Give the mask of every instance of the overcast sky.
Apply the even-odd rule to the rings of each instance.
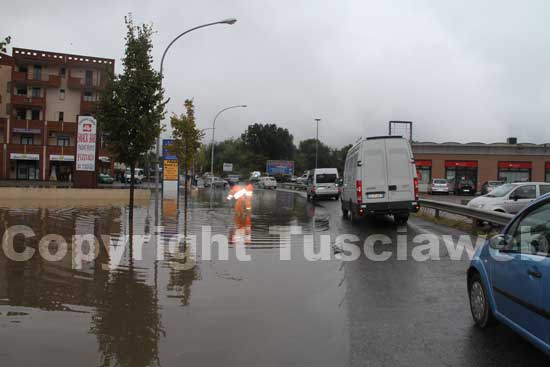
[[[386,134],[388,120],[409,120],[414,122],[414,139],[424,141],[502,141],[509,136],[516,136],[523,142],[550,142],[550,2],[545,0],[513,1],[495,0],[405,0],[383,1],[357,0],[240,0],[130,1],[126,0],[66,1],[25,0],[24,6],[18,2],[8,2],[1,5],[0,36],[12,35],[12,46],[115,58],[120,71],[124,44],[124,16],[131,11],[136,22],[152,22],[155,29],[155,62],[158,67],[163,49],[177,34],[194,26],[230,17],[239,19],[235,26],[221,25],[199,30],[180,39],[170,50],[165,63],[165,90],[171,100],[167,111],[182,113],[184,98],[194,98],[198,125],[202,128],[210,127],[217,110],[230,105],[247,104],[248,108],[228,111],[219,118],[216,138],[238,137],[250,122],[275,123],[291,130],[296,142],[315,135],[314,117],[321,118],[320,139],[335,148],[350,143],[362,136]]]

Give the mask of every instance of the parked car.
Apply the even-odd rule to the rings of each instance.
[[[98,182],[102,184],[111,184],[114,182],[114,178],[108,174],[100,173],[99,172],[98,178]]]
[[[239,182],[241,178],[240,179],[240,175],[236,174],[230,174],[229,176],[228,174],[226,181],[228,181],[229,184],[235,184]]]
[[[134,175],[134,183],[139,184],[143,182],[144,177],[144,173],[143,169],[139,168],[135,168]],[[129,184],[131,181],[131,173],[129,168],[127,168],[125,172],[125,177],[124,175],[125,182]]]
[[[318,168],[310,171],[310,174],[308,178],[306,192],[308,200],[314,200],[320,198],[331,198],[338,199],[340,196],[340,191],[337,185],[337,182],[339,178],[338,172],[336,168]]]
[[[538,197],[550,192],[550,183],[526,182],[528,183],[514,183],[502,185],[494,189],[491,193],[472,199],[468,204],[469,207],[480,209],[496,211],[505,213],[516,214],[528,205]]]
[[[493,237],[477,249],[467,273],[467,282],[472,316],[476,325],[483,329],[498,321],[506,325],[548,355],[550,355],[550,341],[548,337],[550,330],[549,318],[550,302],[550,225],[550,195],[547,194],[532,203],[515,217],[498,236]]]
[[[433,179],[431,184],[428,189],[428,193],[433,195],[438,194],[449,194],[449,184],[447,180],[445,179]]]
[[[263,176],[262,178],[261,176],[258,182],[258,186],[259,188],[270,189],[276,189],[277,187],[277,182],[274,177],[267,176]]]
[[[491,192],[497,187],[501,186],[502,185],[506,183],[503,181],[487,181],[483,183],[481,190],[481,194],[484,195],[485,195]]]
[[[309,171],[307,171],[301,176],[296,178],[296,183],[301,184],[307,184],[308,179],[309,175]]]
[[[476,188],[472,180],[466,179],[462,179],[464,180],[459,180],[455,188],[455,194],[458,195],[475,195],[476,191]]]
[[[205,178],[204,181],[204,187],[209,187],[213,186],[215,188],[225,188],[229,186],[229,185],[228,181],[224,180],[219,177],[214,176],[213,178],[209,176],[210,177]]]
[[[411,147],[407,139],[395,136],[363,138],[353,146],[347,153],[344,172],[344,186],[341,197],[342,212],[345,218],[349,218],[354,222],[360,217],[368,215],[393,215],[395,221],[399,224],[407,223],[410,213],[418,211],[418,178]]]

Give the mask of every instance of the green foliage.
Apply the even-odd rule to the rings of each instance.
[[[122,162],[131,167],[135,166],[140,157],[153,147],[157,136],[161,131],[160,122],[164,115],[163,91],[161,85],[161,75],[152,68],[152,37],[153,31],[150,25],[135,26],[130,16],[125,18],[127,29],[125,55],[123,59],[124,70],[122,74],[117,76],[111,75],[100,97],[97,115],[100,127],[106,135],[108,149],[118,162]]]
[[[205,134],[196,127],[193,102],[192,100],[186,100],[185,102],[186,114],[182,114],[178,116],[174,114],[171,118],[171,124],[173,131],[173,135],[174,143],[169,148],[173,154],[177,156],[181,165],[188,167],[192,165],[198,154],[201,146],[201,140],[204,135]]]
[[[12,37],[8,36],[3,39],[5,40],[0,41],[0,52],[7,52],[7,47],[5,47],[11,43],[11,38]]]
[[[274,124],[259,124],[257,123],[249,126],[245,132],[241,136],[241,138],[244,149],[249,155],[250,168],[261,171],[265,170],[265,165],[267,160],[289,160],[293,159],[296,149],[293,142],[293,137],[287,129],[279,127]]]

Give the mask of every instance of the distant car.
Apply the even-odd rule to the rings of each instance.
[[[307,184],[308,178],[309,176],[309,172],[307,172],[302,175],[302,176],[296,178],[296,183],[301,184]]]
[[[134,173],[134,183],[139,184],[141,184],[144,178],[144,173],[143,169],[139,168],[135,168]],[[125,172],[125,174],[124,178],[125,182],[129,184],[131,181],[131,172],[129,168],[127,168]]]
[[[112,177],[108,174],[100,173],[98,176],[98,182],[102,184],[111,184],[114,182],[114,178]]]
[[[549,321],[550,299],[550,225],[550,195],[545,195],[532,203],[512,220],[500,234],[490,239],[482,246],[478,247],[467,272],[467,287],[469,296],[471,313],[476,326],[483,329],[498,321],[512,329],[546,354],[550,356]],[[512,188],[510,183],[495,189],[493,192]]]
[[[431,195],[440,194],[449,194],[449,184],[447,180],[445,179],[433,179],[431,184],[428,189],[428,193],[433,194]]]
[[[339,178],[338,172],[336,168],[317,168],[312,170],[308,179],[306,192],[308,200],[314,200],[320,198],[330,198],[339,199],[341,191],[337,185]]]
[[[240,175],[235,174],[231,174],[227,176],[227,181],[231,184],[235,184],[239,182],[240,180]]]
[[[472,199],[468,204],[469,207],[512,214],[516,214],[528,205],[538,197],[550,192],[550,183],[526,182],[528,183],[519,183],[505,184],[496,188],[489,194]]]
[[[258,186],[259,188],[270,189],[276,189],[277,187],[277,182],[274,177],[264,176],[259,179]]]
[[[484,182],[481,188],[481,194],[484,195],[485,195],[491,192],[496,188],[506,183],[503,181],[487,181],[485,182]]]
[[[460,180],[456,186],[455,189],[455,194],[458,195],[475,195],[476,191],[476,188],[472,180]]]
[[[204,187],[209,187],[213,186],[215,188],[225,188],[230,185],[227,181],[215,176],[214,176],[212,180],[212,177],[208,177],[204,179]]]

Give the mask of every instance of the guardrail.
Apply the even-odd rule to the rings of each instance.
[[[421,207],[433,209],[436,211],[435,216],[439,218],[439,212],[445,212],[467,217],[480,221],[485,221],[493,224],[506,226],[514,216],[510,214],[473,208],[458,204],[443,202],[432,200],[420,199],[419,202]]]
[[[307,187],[305,184],[293,183],[278,183],[278,186],[281,188],[292,190],[301,191],[306,191]]]

